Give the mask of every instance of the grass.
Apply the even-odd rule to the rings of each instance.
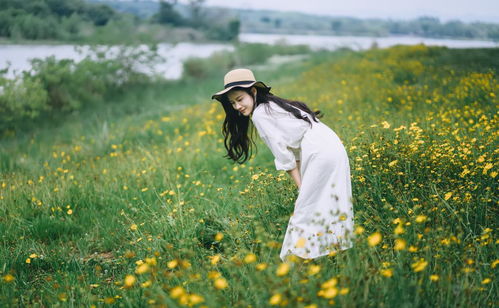
[[[420,46],[400,47],[362,52],[345,51],[315,54],[303,62],[255,72],[257,77],[272,86],[276,95],[305,101],[313,109],[321,109],[325,115],[322,120],[341,137],[350,158],[357,239],[353,248],[311,261],[283,264],[278,257],[281,243],[297,194],[290,177],[274,169],[273,156],[259,139],[257,155],[244,165],[235,165],[225,159],[221,131],[223,109],[208,98],[221,87],[221,76],[129,89],[106,104],[60,119],[0,141],[1,169],[0,188],[0,302],[4,306],[60,305],[65,306],[195,306],[264,307],[274,305],[299,307],[360,306],[424,307],[429,306],[493,306],[496,302],[497,242],[497,164],[497,69],[498,49],[458,51]]]

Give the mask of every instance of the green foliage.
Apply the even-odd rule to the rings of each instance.
[[[376,36],[405,35],[438,38],[490,39],[494,40],[499,29],[499,24],[479,22],[467,23],[456,20],[441,22],[438,18],[430,17],[422,17],[411,20],[397,20],[363,19],[347,17],[336,17],[320,16],[294,12],[263,11],[247,10],[236,10],[241,22],[241,32],[308,34],[312,33],[326,35],[355,35]]]
[[[232,41],[237,40],[239,34],[240,22],[238,19],[232,19],[226,24],[215,24],[208,28],[207,33],[207,37],[214,40],[228,41]]]
[[[114,10],[110,7],[105,5],[96,5],[94,6],[89,6],[87,9],[87,13],[86,15],[93,21],[94,25],[99,26],[103,26],[107,24],[115,15],[116,14]]]
[[[111,7],[100,4],[91,4],[87,3],[82,0],[26,0],[22,1],[10,0],[4,0],[0,7],[0,36],[8,37],[18,39],[30,39],[34,40],[47,39],[74,39],[84,27],[87,22],[97,27],[104,26],[111,20],[117,17],[116,13]]]
[[[158,12],[151,18],[155,21],[162,24],[168,24],[174,26],[180,26],[185,24],[186,22],[182,16],[175,10],[173,6],[170,2],[160,1],[160,4]]]
[[[14,124],[23,121],[28,121],[39,116],[42,111],[51,109],[48,103],[48,93],[39,80],[25,79],[27,80],[16,79],[12,80],[0,78],[0,131],[2,131]]]
[[[118,49],[117,56],[108,60],[104,56],[112,50],[94,50],[83,60],[77,63],[73,60],[66,59],[58,60],[53,57],[32,60],[32,71],[24,73],[23,77],[15,80],[2,79],[0,85],[4,88],[0,93],[0,131],[22,127],[24,120],[37,118],[45,111],[53,113],[66,113],[79,110],[86,105],[91,105],[102,101],[117,91],[129,86],[149,82],[149,77],[135,70],[137,64],[152,65],[156,58],[155,51],[143,51],[138,49],[129,48]]]
[[[209,60],[196,58],[192,58],[184,61],[183,78],[187,78],[201,79],[209,76],[220,75],[237,66],[245,66],[259,64],[264,64],[272,55],[293,55],[310,53],[310,49],[304,45],[271,45],[256,43],[238,43],[234,52],[228,52],[226,51],[218,52],[211,56]]]
[[[149,10],[156,10],[155,14],[146,19],[141,19],[128,13],[119,13],[110,6],[121,8],[127,4],[104,1],[62,0],[28,0],[24,1],[6,0],[0,5],[0,37],[10,38],[15,41],[22,40],[57,40],[88,43],[120,44],[139,43],[175,42],[190,40],[213,40],[232,41],[236,39],[239,33],[239,22],[233,15],[220,17],[220,14],[210,15],[202,5],[204,1],[191,1],[189,6],[182,6],[170,1],[151,4],[145,4]],[[136,2],[132,6],[132,12],[138,10]]]

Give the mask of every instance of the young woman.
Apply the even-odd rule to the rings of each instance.
[[[298,187],[299,193],[287,228],[279,258],[286,262],[288,255],[294,255],[304,259],[314,259],[332,252],[352,247],[353,216],[349,162],[345,148],[335,132],[319,120],[320,111],[312,112],[305,103],[289,100],[273,95],[264,83],[256,80],[252,71],[245,69],[235,69],[227,73],[224,78],[224,89],[211,97],[221,102],[226,114],[222,129],[225,139],[226,157],[239,163],[245,162],[251,156],[251,147],[255,145],[249,133],[250,123],[254,125],[258,133],[275,157],[274,163],[277,170],[286,170]]]

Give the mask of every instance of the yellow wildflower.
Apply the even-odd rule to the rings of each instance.
[[[126,275],[125,279],[124,280],[124,286],[125,288],[129,288],[133,286],[134,285],[136,281],[136,277],[133,275]]]
[[[185,289],[180,286],[176,286],[170,290],[170,297],[175,298],[173,299],[178,298],[186,293]]]
[[[226,279],[222,277],[218,277],[214,282],[214,284],[215,288],[220,289],[224,289],[228,287],[228,284]]]
[[[211,279],[215,279],[221,276],[221,274],[217,271],[212,271],[208,272],[208,278]]]
[[[222,233],[218,232],[215,236],[215,240],[219,242],[223,239],[224,235]]]
[[[67,301],[67,294],[63,292],[64,293],[60,293],[59,292],[58,297],[59,300],[64,302]],[[105,301],[103,302],[106,302],[107,298],[103,300]]]
[[[208,256],[209,260],[210,258],[210,263],[213,265],[215,265],[220,261],[221,257],[218,253],[217,255],[212,256]]]
[[[396,239],[395,242],[394,249],[397,250],[404,250],[406,246],[406,241],[403,239]]]
[[[288,263],[281,263],[278,267],[276,272],[277,276],[283,276],[287,274],[289,272],[290,266]]]
[[[491,280],[490,278],[486,278],[482,280],[481,284],[488,284],[492,281]]]
[[[9,283],[15,280],[15,277],[14,276],[10,274],[7,274],[3,276],[3,281],[7,283]]]
[[[325,282],[321,284],[321,288],[324,289],[331,288],[336,286],[338,282],[338,279],[336,278],[332,278],[330,279]]]
[[[135,271],[135,273],[141,275],[139,274],[143,274],[149,271],[150,269],[149,265],[146,263],[142,263],[144,264],[139,265]]]
[[[167,263],[167,267],[171,269],[175,268],[178,264],[178,260],[174,259],[175,260],[172,260],[168,262]]]
[[[394,234],[399,235],[404,233],[405,231],[402,225],[403,224],[399,224],[394,230]]]
[[[146,288],[151,286],[152,285],[152,281],[150,280],[148,280],[143,283],[141,285],[142,288]]]
[[[449,192],[445,194],[444,199],[445,200],[446,200],[450,199],[453,193],[451,192]]]
[[[419,272],[424,270],[428,264],[428,262],[423,259],[425,258],[421,258],[421,259],[412,264],[411,267],[412,268],[414,272]]]
[[[155,257],[151,257],[153,258],[145,258],[146,263],[152,266],[153,266],[157,265],[157,261]]]
[[[378,245],[381,241],[382,240],[382,236],[380,232],[374,232],[367,238],[369,246],[374,246]]]
[[[465,267],[461,270],[465,273],[469,273],[474,271],[474,269],[470,267]]]
[[[315,275],[316,274],[320,271],[321,267],[318,265],[313,265],[313,264],[309,266],[308,271],[308,275],[311,276]]]
[[[482,174],[486,174],[488,170],[492,168],[493,166],[493,164],[492,163],[488,163],[484,166]]]
[[[431,275],[430,276],[430,280],[433,281],[438,281],[439,280],[439,276],[435,274]]]
[[[188,299],[191,305],[196,305],[204,301],[204,298],[202,296],[195,294],[190,294]]]
[[[332,288],[322,289],[316,293],[318,294],[317,295],[328,299],[336,297],[338,295],[339,291],[336,287],[330,287]]]
[[[279,293],[277,293],[273,295],[269,300],[269,304],[272,305],[279,305],[281,303],[282,299],[282,295]]]
[[[256,265],[256,269],[259,271],[261,271],[267,268],[267,264],[265,263],[260,263]]]
[[[357,226],[354,232],[355,232],[355,234],[359,235],[363,233],[365,230],[362,226],[358,226],[358,228]]]
[[[427,220],[427,216],[423,215],[418,215],[415,220],[417,223],[421,223]]]
[[[393,270],[391,269],[381,269],[380,272],[381,275],[387,277],[392,277],[393,273]]]
[[[257,258],[255,254],[251,253],[247,255],[246,255],[244,259],[244,262],[248,264],[251,263],[255,262]]]
[[[398,160],[393,160],[395,161],[391,161],[388,165],[390,167],[392,167],[398,163]]]

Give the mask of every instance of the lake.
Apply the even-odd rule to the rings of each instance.
[[[12,78],[21,71],[29,71],[31,66],[30,59],[37,58],[44,58],[53,56],[57,59],[71,59],[78,61],[84,59],[87,55],[91,54],[91,50],[89,46],[62,45],[0,45],[0,69],[4,69],[10,65],[8,73],[6,75],[7,78]],[[154,66],[154,72],[159,73],[167,79],[177,79],[181,77],[183,66],[183,61],[191,57],[205,58],[217,51],[227,50],[230,51],[234,49],[233,45],[225,44],[202,44],[180,43],[175,45],[169,44],[158,44],[157,52],[161,60]],[[116,54],[119,48],[115,46],[115,48],[110,48],[106,57],[111,58]],[[153,73],[148,67],[139,67],[139,70],[148,73]],[[138,47],[143,50],[148,48],[145,44]],[[106,49],[102,45],[100,49]]]
[[[333,50],[346,47],[355,50],[364,50],[370,48],[374,43],[380,48],[385,48],[397,45],[412,45],[423,44],[429,46],[445,46],[451,48],[499,48],[499,42],[474,40],[438,39],[404,36],[376,37],[348,36],[330,36],[308,35],[292,35],[270,34],[261,34],[245,33],[240,35],[240,40],[244,42],[275,44],[290,44],[294,45],[301,44],[307,45],[314,50],[322,49]]]
[[[375,37],[341,36],[297,35],[263,34],[242,33],[239,38],[241,42],[276,44],[287,44],[291,45],[304,44],[315,50],[323,49],[332,50],[345,47],[355,50],[362,50],[370,48],[375,44],[380,48],[384,48],[400,44],[407,45],[424,44],[428,46],[445,46],[451,48],[499,48],[499,42],[471,40],[435,39],[415,37]],[[89,54],[91,49],[87,46],[63,45],[0,45],[0,69],[9,68],[6,78],[12,78],[21,71],[29,71],[31,58],[42,58],[53,56],[57,59],[72,59],[79,62]],[[142,67],[138,69],[148,73],[155,72],[168,79],[179,79],[182,74],[182,64],[187,58],[194,57],[206,58],[218,51],[226,50],[231,51],[235,47],[229,44],[204,44],[180,43],[175,45],[169,44],[158,44],[158,53],[160,60],[154,67],[152,71],[148,68]],[[144,44],[141,48],[147,48]],[[112,56],[112,50],[108,56]]]

